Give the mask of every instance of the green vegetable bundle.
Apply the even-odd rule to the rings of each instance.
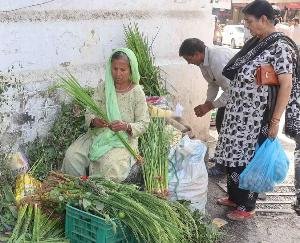
[[[98,105],[92,98],[85,89],[81,87],[79,83],[73,75],[69,73],[67,77],[63,77],[59,76],[62,81],[62,83],[57,86],[63,89],[75,100],[86,109],[93,113],[93,114],[109,123],[110,122],[105,112],[100,109]],[[125,138],[121,136],[117,131],[116,133],[117,136],[127,149],[137,161],[142,161],[142,157],[129,145]]]
[[[153,193],[162,196],[166,196],[168,192],[168,157],[170,149],[171,139],[171,132],[167,129],[165,120],[162,118],[152,118],[147,131],[140,139],[140,150],[142,154],[144,159],[143,168],[143,172],[146,190],[151,193]]]
[[[63,239],[64,233],[63,228],[59,220],[54,219],[50,219],[50,217],[42,213],[40,207],[38,207],[36,203],[34,206],[26,204],[19,208],[18,214],[18,218],[14,229],[12,234],[7,243],[14,243],[18,242],[27,243],[31,242],[32,243],[44,243],[49,242],[53,243],[55,242],[59,243],[68,242],[64,237]]]
[[[148,40],[140,31],[136,23],[132,26],[130,25],[124,28],[126,46],[133,51],[137,58],[139,67],[139,71],[141,76],[140,84],[144,87],[145,94],[149,96],[161,96],[167,93],[163,86],[161,80],[160,69],[154,65],[154,60]]]
[[[46,182],[47,184],[40,195],[45,200],[55,201],[63,207],[65,204],[70,203],[76,206],[81,205],[84,210],[89,211],[106,219],[118,218],[122,223],[126,227],[130,230],[138,242],[160,243],[163,242],[190,242],[192,238],[196,238],[199,236],[192,231],[196,226],[195,222],[187,208],[176,202],[171,202],[158,198],[151,194],[137,190],[139,189],[132,185],[120,184],[100,178],[81,179],[66,175],[56,172],[52,172]]]

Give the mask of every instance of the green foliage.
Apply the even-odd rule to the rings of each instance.
[[[16,221],[16,216],[17,218],[16,211],[17,211],[15,203],[15,198],[13,193],[13,189],[15,186],[15,176],[10,168],[9,164],[8,163],[8,155],[6,154],[0,153],[0,233],[3,232],[10,232],[12,229]]]
[[[198,243],[212,243],[216,242],[221,238],[222,234],[216,226],[215,226],[211,223],[209,218],[197,210],[192,214],[197,226],[198,227],[194,230],[198,232],[199,238],[198,237],[197,241],[193,241],[191,242]]]
[[[17,214],[16,215],[17,209],[15,203],[15,198],[12,191],[12,187],[10,185],[0,186],[0,233],[5,232],[11,232],[16,222]]]
[[[67,104],[62,104],[61,109],[53,125],[47,134],[47,136],[43,138],[37,138],[28,146],[27,153],[30,162],[30,166],[38,162],[33,174],[37,179],[43,180],[48,174],[50,170],[60,169],[64,156],[66,150],[71,144],[77,138],[86,131],[85,124],[84,111],[74,102]]]
[[[221,239],[222,235],[222,233],[217,227],[213,225],[208,215],[205,215],[198,210],[191,211],[190,206],[191,202],[189,201],[181,200],[180,203],[188,209],[191,213],[194,220],[195,220],[196,226],[193,230],[192,234],[194,235],[198,235],[198,239],[194,238],[191,241],[191,243],[214,243]]]
[[[139,67],[139,71],[141,76],[140,84],[144,86],[144,91],[147,96],[161,96],[166,94],[166,90],[163,85],[159,67],[155,66],[154,59],[148,39],[139,29],[137,24],[132,25],[134,26],[130,25],[124,28],[126,46],[134,52],[137,58]]]
[[[10,167],[8,163],[8,154],[5,154],[0,152],[0,188],[7,185],[14,186],[15,182],[15,176],[10,168]]]

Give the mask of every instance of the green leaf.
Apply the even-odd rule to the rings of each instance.
[[[4,191],[6,201],[9,202],[14,203],[15,201],[15,197],[12,191],[12,189],[11,185],[7,185],[3,187],[3,193]]]
[[[15,205],[11,205],[7,207],[9,208],[9,209],[14,218],[17,218],[18,214],[17,211],[18,213],[17,208]]]
[[[112,229],[114,234],[116,234],[117,230],[117,225],[114,221],[110,222],[112,223]]]
[[[92,205],[91,201],[85,198],[83,198],[82,204],[84,209],[86,210],[90,208],[89,207]]]
[[[95,206],[98,211],[102,211],[104,208],[104,204],[97,201],[95,204]]]
[[[51,190],[49,194],[50,198],[58,198],[60,194],[58,190],[54,189],[52,190]]]

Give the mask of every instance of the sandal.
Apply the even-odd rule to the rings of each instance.
[[[230,200],[228,199],[230,198],[225,197],[227,198],[221,198],[217,199],[217,204],[230,207],[237,207],[237,204]]]
[[[255,210],[247,212],[248,211],[238,210],[238,209],[231,212],[226,215],[230,220],[237,221],[243,221],[254,217],[255,215]]]

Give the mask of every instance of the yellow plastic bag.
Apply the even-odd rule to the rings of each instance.
[[[41,182],[32,177],[30,174],[26,173],[18,176],[16,180],[16,202],[19,203],[21,199],[22,199],[27,196],[32,195],[36,190],[37,189],[41,187]]]
[[[172,116],[172,112],[173,111],[169,110],[162,109],[150,104],[148,104],[148,109],[151,117],[170,117]]]

